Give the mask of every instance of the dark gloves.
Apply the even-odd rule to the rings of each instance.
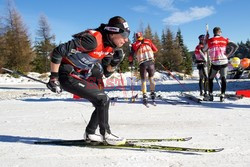
[[[58,73],[54,72],[51,72],[50,79],[48,83],[47,84],[48,89],[49,89],[53,92],[60,94],[62,91],[61,87],[60,86],[60,82],[58,80]]]
[[[116,69],[118,69],[120,64],[123,60],[125,55],[122,49],[120,48],[119,48],[115,50],[113,56],[111,57],[106,57],[103,59],[102,60],[102,64],[104,75],[107,79],[109,77],[114,73]],[[109,69],[108,68],[110,69],[111,66],[112,70],[107,70]]]
[[[102,65],[100,63],[96,63],[94,67],[96,67],[97,68],[99,73],[102,75],[104,73]]]
[[[123,61],[125,53],[124,55],[124,53],[122,49],[116,49],[114,53],[113,58],[111,60],[110,64],[113,68],[114,67],[118,65]]]

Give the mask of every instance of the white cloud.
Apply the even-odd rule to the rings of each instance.
[[[177,10],[176,9],[173,4],[174,0],[147,0],[150,4],[155,6],[164,10],[171,11]]]
[[[141,12],[142,13],[147,11],[147,7],[145,6],[136,6],[131,9],[137,12]]]
[[[206,17],[211,15],[215,13],[215,11],[214,7],[210,6],[211,7],[191,7],[189,10],[181,12],[173,12],[171,16],[164,19],[163,20],[164,23],[168,25],[178,25],[189,22],[196,20],[199,20]]]

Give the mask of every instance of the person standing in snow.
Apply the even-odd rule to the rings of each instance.
[[[53,50],[51,54],[51,73],[49,82],[47,83],[47,87],[54,92],[60,93],[62,89],[78,96],[89,100],[94,105],[95,109],[87,126],[84,135],[85,140],[104,142],[111,145],[120,145],[125,143],[127,139],[112,135],[109,124],[109,114],[108,116],[110,100],[101,87],[100,89],[101,84],[91,77],[101,78],[101,73],[104,71],[112,73],[117,64],[114,60],[122,54],[119,50],[128,40],[130,32],[128,24],[125,19],[119,16],[116,16],[109,19],[108,24],[101,24],[97,29],[89,29],[74,35],[72,40],[60,45]],[[111,57],[109,64],[104,65],[99,63],[106,57]],[[96,134],[96,130],[99,125],[100,131],[100,135]],[[119,52],[114,52],[117,48]]]
[[[198,37],[199,41],[199,44],[196,46],[194,54],[195,54],[195,61],[193,61],[197,64],[197,68],[199,72],[199,82],[200,96],[202,96],[207,97],[208,95],[207,91],[208,91],[207,87],[208,87],[207,67],[206,66],[207,60],[207,56],[203,50],[204,46],[205,38],[205,34],[204,36],[203,34]]]
[[[139,64],[140,75],[141,79],[141,88],[143,96],[143,103],[146,104],[147,104],[147,91],[146,82],[147,72],[150,83],[150,89],[151,93],[150,95],[153,101],[155,100],[155,95],[156,97],[155,90],[154,74],[155,72],[155,62],[154,64],[155,59],[154,52],[155,54],[158,50],[157,48],[150,39],[144,39],[142,32],[138,32],[137,34],[136,32],[136,37],[137,41],[133,43],[131,48],[131,52],[129,56],[129,62],[132,67],[134,58],[135,56]]]
[[[218,72],[220,73],[221,85],[221,92],[220,101],[224,101],[226,88],[226,80],[227,74],[228,58],[229,58],[235,53],[238,48],[238,45],[234,43],[227,38],[225,38],[221,35],[222,33],[221,28],[216,26],[213,30],[214,37],[208,39],[206,48],[208,49],[209,58],[211,62],[211,67],[209,73],[209,100],[213,102],[213,80]],[[229,53],[226,53],[226,49],[229,43],[230,43],[230,45],[231,49]]]

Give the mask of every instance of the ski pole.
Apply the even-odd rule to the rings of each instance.
[[[134,95],[133,90],[133,66],[131,64],[131,88],[132,98],[133,100],[134,96],[133,93]]]
[[[206,64],[207,68],[207,80],[204,82],[206,82],[205,85],[207,87],[203,88],[206,89],[205,92],[209,91],[210,87],[209,89],[209,79],[210,67],[210,63],[209,52],[207,51],[206,50],[207,60]],[[209,26],[210,25],[206,24],[206,33],[204,45],[207,45],[207,42],[209,38]]]
[[[127,96],[125,89],[124,82],[121,71],[119,73],[120,75],[122,87],[123,93],[126,98]]]
[[[33,80],[41,83],[46,85],[47,83],[43,81],[37,79],[26,75],[18,71],[12,70],[5,68],[2,67],[2,70],[7,71],[9,73],[13,74],[17,74],[17,75],[25,77]]]
[[[170,72],[162,63],[158,62],[165,70],[166,71],[173,77],[171,78],[174,78],[183,88],[185,90],[189,92],[191,92],[183,85],[185,84],[183,84]]]
[[[216,74],[215,79],[216,81],[220,89],[221,89],[221,84],[219,79]]]

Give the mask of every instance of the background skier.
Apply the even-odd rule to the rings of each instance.
[[[204,36],[203,34],[198,37],[199,41],[199,44],[196,46],[194,54],[195,54],[195,63],[197,64],[197,68],[199,71],[199,80],[200,96],[202,96],[206,97],[208,94],[207,95],[208,88],[207,90],[208,84],[208,80],[207,75],[208,77],[206,66],[207,60],[207,56],[203,50],[204,46],[205,38],[205,34]]]
[[[229,58],[235,53],[238,48],[238,46],[227,38],[225,38],[221,35],[222,33],[221,28],[216,26],[213,30],[214,37],[211,38],[207,40],[207,46],[209,57],[211,62],[211,66],[209,74],[209,100],[213,102],[213,80],[218,72],[220,73],[221,85],[221,92],[220,101],[224,101],[226,88],[226,80],[227,74],[228,58]],[[229,43],[230,43],[230,45],[231,49],[229,53],[226,53],[226,48]]]
[[[154,53],[158,51],[158,50],[155,45],[154,45],[150,39],[144,39],[143,36],[142,32],[138,32],[137,34],[136,32],[136,37],[137,41],[132,44],[131,52],[129,58],[129,59],[130,64],[133,64],[134,56],[135,56],[139,64],[140,75],[141,79],[141,88],[143,96],[143,103],[146,104],[147,104],[147,91],[146,82],[147,72],[150,84],[150,89],[151,93],[150,95],[153,101],[155,100],[155,95],[156,97],[155,90],[154,74],[155,72]]]

